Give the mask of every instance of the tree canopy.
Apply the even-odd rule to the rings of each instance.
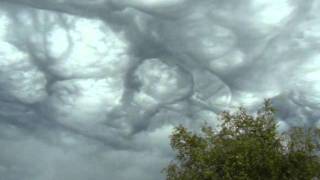
[[[275,117],[275,110],[272,106],[270,100],[266,100],[263,107],[256,113],[252,115],[247,112],[247,110],[241,107],[234,114],[226,111],[222,113],[219,118],[222,122],[219,130],[215,130],[207,124],[203,126],[200,133],[193,132],[181,125],[175,128],[171,136],[171,146],[176,154],[176,158],[163,170],[166,174],[167,180],[308,180],[320,178],[320,160],[318,152],[319,148],[319,130],[315,128],[311,128],[293,127],[288,131],[281,134],[277,132],[277,123]]]

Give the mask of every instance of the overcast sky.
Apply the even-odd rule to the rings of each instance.
[[[214,126],[219,124],[216,117],[223,110],[231,110],[241,105],[251,110],[255,110],[265,98],[271,98],[278,110],[279,130],[283,131],[293,125],[320,126],[320,1],[316,0],[111,0],[0,0],[0,180],[163,180],[165,176],[159,172],[172,160],[173,154],[169,146],[169,136],[174,126],[181,124],[193,129],[198,129],[205,120]]]

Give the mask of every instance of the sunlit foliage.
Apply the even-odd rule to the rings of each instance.
[[[308,180],[320,178],[320,159],[318,154],[319,146],[319,130],[315,128],[308,128],[294,127],[290,130],[281,134],[277,133],[277,127],[275,117],[275,111],[269,100],[266,100],[262,109],[255,114],[251,115],[243,108],[239,108],[236,113],[224,112],[221,114],[219,119],[222,123],[219,131],[214,129],[208,125],[204,125],[200,133],[195,133],[182,126],[176,127],[171,137],[171,146],[176,154],[176,158],[163,170],[166,174],[167,180]]]

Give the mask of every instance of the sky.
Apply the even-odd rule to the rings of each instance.
[[[170,149],[169,136],[176,125],[181,124],[196,131],[205,121],[216,128],[219,124],[218,115],[223,110],[232,110],[241,105],[252,111],[256,110],[266,98],[270,98],[278,110],[277,117],[279,131],[284,131],[293,126],[309,126],[320,127],[320,1],[312,0],[148,0],[0,0],[0,180],[163,180],[166,176],[160,172],[174,158],[174,152]]]

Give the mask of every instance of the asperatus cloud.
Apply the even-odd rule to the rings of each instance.
[[[240,105],[253,112],[265,98],[270,98],[278,111],[279,131],[283,131],[292,126],[307,125],[320,127],[320,0],[248,0],[244,1],[228,0],[0,0],[0,180],[159,180],[165,177],[160,171],[173,157],[168,137],[176,125],[182,124],[195,129],[201,126],[205,121],[213,125],[218,125],[217,115],[224,110],[233,110]]]

